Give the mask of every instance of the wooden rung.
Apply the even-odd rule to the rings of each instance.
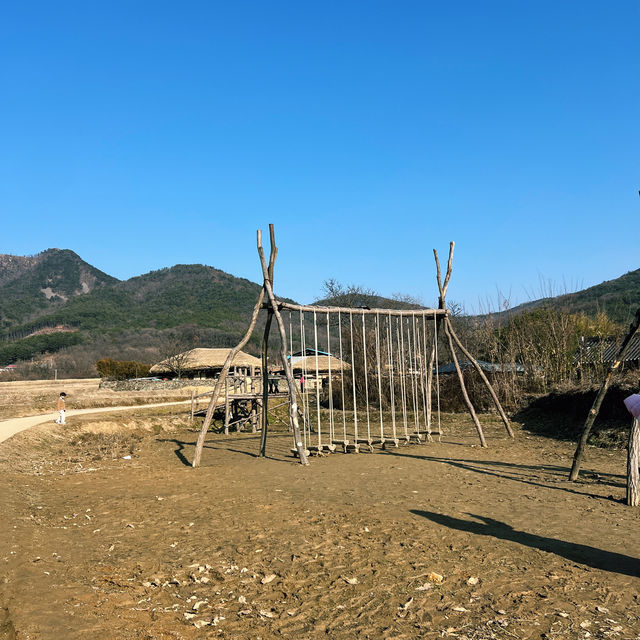
[[[409,441],[415,440],[415,441],[419,442],[419,443],[423,441],[423,437],[422,434],[416,433],[411,433],[413,434],[409,434]]]
[[[310,451],[319,452],[325,451],[330,452],[335,452],[336,448],[336,445],[326,443],[328,444],[323,444],[309,445],[308,448]]]
[[[346,440],[334,440],[331,442],[335,445],[341,446],[345,446],[349,444],[350,442],[348,439]]]
[[[391,446],[398,447],[400,442],[398,438],[394,439],[385,439],[385,440],[382,444],[382,449],[386,449],[387,446]]]
[[[298,457],[298,452],[296,448],[291,448],[290,450],[294,457]],[[308,456],[310,455],[310,451],[307,449],[305,449],[305,455]]]
[[[344,451],[346,453],[359,453],[359,444],[357,443],[350,443],[346,445],[345,444]]]

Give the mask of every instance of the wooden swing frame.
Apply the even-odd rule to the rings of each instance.
[[[289,398],[289,418],[294,440],[295,453],[301,465],[308,465],[308,458],[299,424],[296,386],[291,363],[287,355],[287,341],[285,325],[281,313],[283,309],[302,312],[360,314],[363,318],[369,314],[383,314],[387,316],[405,316],[408,312],[388,309],[361,309],[300,305],[278,301],[273,290],[274,266],[278,251],[275,240],[274,225],[269,224],[270,255],[267,263],[262,243],[262,230],[257,230],[257,248],[263,275],[263,285],[253,310],[249,326],[241,341],[229,352],[211,396],[203,424],[197,440],[192,466],[197,468],[200,464],[205,441],[224,384],[235,357],[249,340],[255,328],[260,310],[267,310],[267,317],[262,342],[262,398],[260,456],[266,456],[266,441],[268,429],[268,385],[264,383],[266,379],[269,337],[274,317],[280,334],[280,358],[287,382]],[[455,345],[472,364],[486,386],[501,417],[510,438],[514,437],[508,418],[491,384],[477,361],[461,342],[454,330],[446,304],[446,295],[451,276],[454,245],[451,241],[444,283],[437,251],[433,249],[436,266],[439,300],[437,309],[420,309],[421,316],[433,315],[436,326],[436,336],[439,329],[443,331],[448,349],[453,361],[463,397],[476,429],[482,448],[487,446],[482,427],[468,394],[455,348]],[[430,352],[427,385],[430,399],[436,345]]]

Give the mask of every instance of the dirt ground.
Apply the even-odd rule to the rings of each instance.
[[[87,379],[68,379],[56,381],[38,381],[0,382],[0,420],[11,418],[51,413],[55,411],[58,395],[63,391],[67,393],[67,409],[81,409],[167,402],[188,399],[191,393],[191,386],[178,389],[165,389],[138,391],[115,391],[111,389],[99,388],[100,378]],[[197,387],[197,393],[201,393],[208,388]]]
[[[484,416],[489,449],[478,448],[471,423],[463,416],[444,415],[442,442],[367,453],[317,457],[304,469],[289,456],[290,436],[276,433],[268,442],[269,459],[256,458],[259,435],[210,435],[200,469],[189,468],[197,435],[183,414],[169,408],[150,418],[148,413],[77,417],[65,428],[51,424],[33,428],[0,445],[1,544],[0,637],[20,639],[373,638],[640,638],[640,542],[637,536],[639,511],[623,505],[625,452],[591,449],[582,482],[567,482],[573,445],[517,432],[516,442],[509,441],[495,418]]]

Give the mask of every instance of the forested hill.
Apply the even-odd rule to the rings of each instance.
[[[59,308],[73,298],[90,292],[105,285],[117,283],[117,280],[82,260],[77,254],[70,250],[49,249],[34,256],[16,256],[0,254],[0,329],[6,330]]]
[[[207,342],[203,346],[224,346],[235,343],[245,330],[261,287],[257,284],[204,265],[179,265],[121,281],[95,270],[70,251],[49,250],[44,261],[5,256],[4,263],[10,267],[0,270],[0,288],[8,290],[13,298],[11,304],[2,304],[3,322],[0,331],[0,366],[65,349],[72,353],[85,352],[86,365],[104,356],[148,359],[157,358],[161,345],[169,333],[189,347],[188,340]],[[82,282],[90,289],[87,293],[82,293]]]
[[[511,314],[545,305],[561,308],[573,313],[583,312],[591,316],[603,310],[615,323],[627,324],[631,321],[636,311],[640,306],[640,269],[626,273],[618,278],[604,282],[574,293],[566,294],[551,298],[545,298],[526,303],[513,308],[507,313]]]

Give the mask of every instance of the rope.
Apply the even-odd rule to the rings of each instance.
[[[398,356],[400,380],[400,386],[402,405],[403,423],[404,427],[405,437],[408,438],[408,426],[406,406],[406,386],[404,360],[404,339],[402,327],[402,316],[399,316],[396,325],[398,344]]]
[[[365,398],[366,406],[367,428],[367,438],[369,442],[371,442],[370,421],[369,401],[368,384],[367,350],[366,341],[366,329],[365,316],[363,312],[362,317],[363,345],[363,357],[365,380]]]
[[[392,418],[392,432],[394,441],[397,440],[395,405],[394,373],[393,341],[392,332],[392,318],[390,313],[388,317],[387,330],[388,356],[388,362],[390,375],[389,379],[390,395],[390,402]]]
[[[434,311],[434,332],[435,354],[436,381],[437,403],[438,429],[438,441],[441,441],[442,430],[441,426],[440,403],[439,373],[438,342],[437,319]]]
[[[351,351],[352,381],[353,403],[354,428],[355,438],[356,443],[358,439],[357,405],[356,400],[355,371],[354,346],[353,343],[353,315],[351,311],[349,312],[350,322],[350,337]]]
[[[383,413],[382,398],[382,381],[381,370],[380,339],[379,317],[379,313],[376,313],[375,320],[376,353],[377,367],[378,390],[379,400],[380,435],[380,439],[384,441]]]
[[[320,378],[319,373],[318,350],[317,323],[316,312],[314,309],[313,313],[314,333],[315,363],[315,390],[317,413],[317,426],[318,446],[321,447],[321,421],[320,406],[319,385],[318,383]]]
[[[311,429],[309,413],[303,386],[302,384],[300,390],[303,409],[304,435],[304,445],[306,450],[311,437]],[[304,317],[301,309],[300,315],[301,354],[303,354],[302,361],[302,377],[306,384],[306,354],[306,339],[304,323]]]
[[[414,415],[414,424],[416,433],[419,434],[419,415],[417,409],[417,399],[415,373],[415,332],[413,336],[413,359],[412,356],[412,327],[409,322],[409,317],[406,321],[407,329],[407,341],[409,353],[409,372],[411,384],[412,400]]]
[[[427,354],[427,339],[425,315],[422,313],[422,333],[421,368],[421,380],[423,404],[423,409],[426,432],[429,440],[430,430],[429,409],[427,399],[427,395],[426,391],[427,387],[427,369],[428,365]]]
[[[328,386],[329,394],[329,443],[332,444],[335,438],[334,419],[333,393],[332,386],[332,373],[331,362],[332,358],[331,351],[330,318],[329,311],[326,315],[327,321],[327,352],[329,356],[328,364],[329,380]]]
[[[343,441],[347,442],[346,421],[346,408],[345,404],[344,381],[344,371],[343,348],[342,330],[341,319],[341,314],[338,310],[339,338],[340,353],[341,367],[341,398],[342,404],[343,426]]]

